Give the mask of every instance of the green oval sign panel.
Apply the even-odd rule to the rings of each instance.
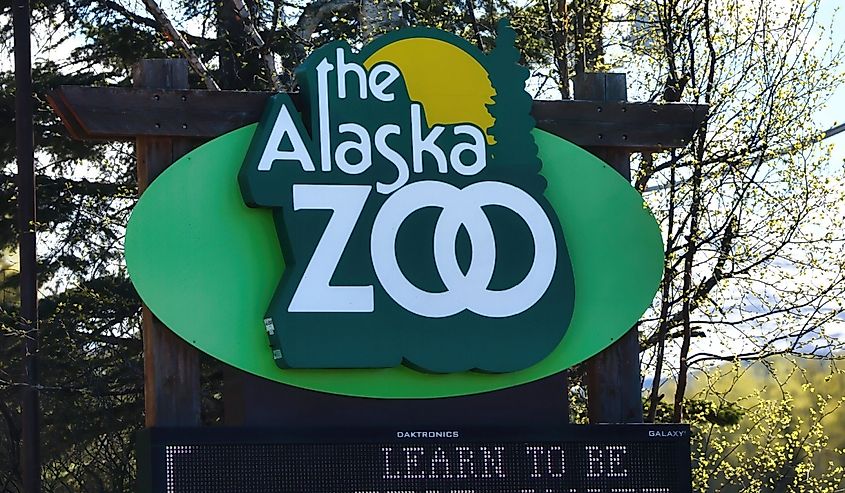
[[[201,350],[237,368],[273,380],[318,391],[378,398],[431,398],[471,394],[510,387],[554,374],[594,355],[627,331],[650,304],[662,274],[662,242],[659,229],[637,192],[609,166],[569,142],[533,128],[529,97],[523,88],[528,71],[518,66],[511,30],[503,24],[496,49],[487,55],[455,36],[428,29],[406,29],[378,39],[357,53],[339,41],[316,50],[296,73],[308,109],[300,114],[286,94],[272,96],[260,122],[216,138],[174,163],[142,195],[128,224],[125,249],[128,271],[145,304],[173,331]]]

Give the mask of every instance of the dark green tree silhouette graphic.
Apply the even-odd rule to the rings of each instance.
[[[495,121],[494,126],[487,131],[496,140],[491,149],[490,161],[492,166],[512,167],[517,165],[521,170],[521,176],[533,178],[528,182],[523,184],[532,193],[541,193],[545,190],[546,182],[539,174],[542,164],[537,155],[538,148],[531,133],[535,126],[535,121],[531,115],[532,98],[525,90],[525,84],[530,74],[529,70],[520,64],[520,54],[515,44],[516,33],[507,19],[502,19],[497,26],[497,35],[495,47],[487,57],[489,78],[496,92],[493,98],[494,103],[487,106]]]

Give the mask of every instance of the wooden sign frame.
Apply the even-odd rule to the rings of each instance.
[[[74,139],[100,141],[135,140],[136,146],[138,181],[140,194],[168,166],[204,141],[258,120],[270,92],[212,91],[189,89],[187,61],[179,59],[142,61],[133,70],[134,88],[61,86],[48,94],[48,100]],[[227,372],[224,397],[227,423],[241,425],[347,425],[365,420],[376,421],[407,412],[431,423],[452,422],[466,416],[514,425],[529,422],[550,425],[568,420],[568,400],[565,373],[509,389],[476,396],[419,401],[415,400],[386,401],[345,397],[317,393],[266,381],[233,369]],[[707,106],[681,103],[634,103],[626,101],[625,74],[583,74],[575,80],[576,100],[535,101],[532,112],[538,127],[588,149],[630,180],[630,154],[637,152],[654,152],[686,146],[707,115]],[[192,427],[200,424],[199,358],[197,350],[181,340],[144,308],[143,320],[146,426]],[[589,393],[588,407],[591,423],[642,422],[638,332],[634,329],[588,362],[588,388],[599,390]],[[477,412],[484,409],[491,411],[487,418]]]

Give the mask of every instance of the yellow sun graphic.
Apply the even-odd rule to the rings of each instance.
[[[486,106],[493,103],[492,97],[496,94],[485,69],[477,60],[458,47],[443,41],[431,38],[410,38],[396,41],[381,48],[367,58],[363,65],[369,70],[379,62],[388,62],[396,66],[403,75],[410,99],[423,105],[428,125],[472,123],[484,130],[489,143],[494,143],[487,131],[495,123]]]

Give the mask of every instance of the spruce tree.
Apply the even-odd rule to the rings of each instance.
[[[496,93],[493,98],[494,104],[487,106],[496,123],[487,131],[495,140],[491,153],[491,165],[505,167],[516,166],[520,167],[522,176],[537,176],[541,167],[541,162],[537,156],[538,149],[531,133],[536,123],[531,115],[532,99],[525,89],[525,84],[529,76],[529,70],[520,64],[520,53],[516,46],[516,34],[506,18],[498,23],[495,47],[488,56],[489,76]]]

